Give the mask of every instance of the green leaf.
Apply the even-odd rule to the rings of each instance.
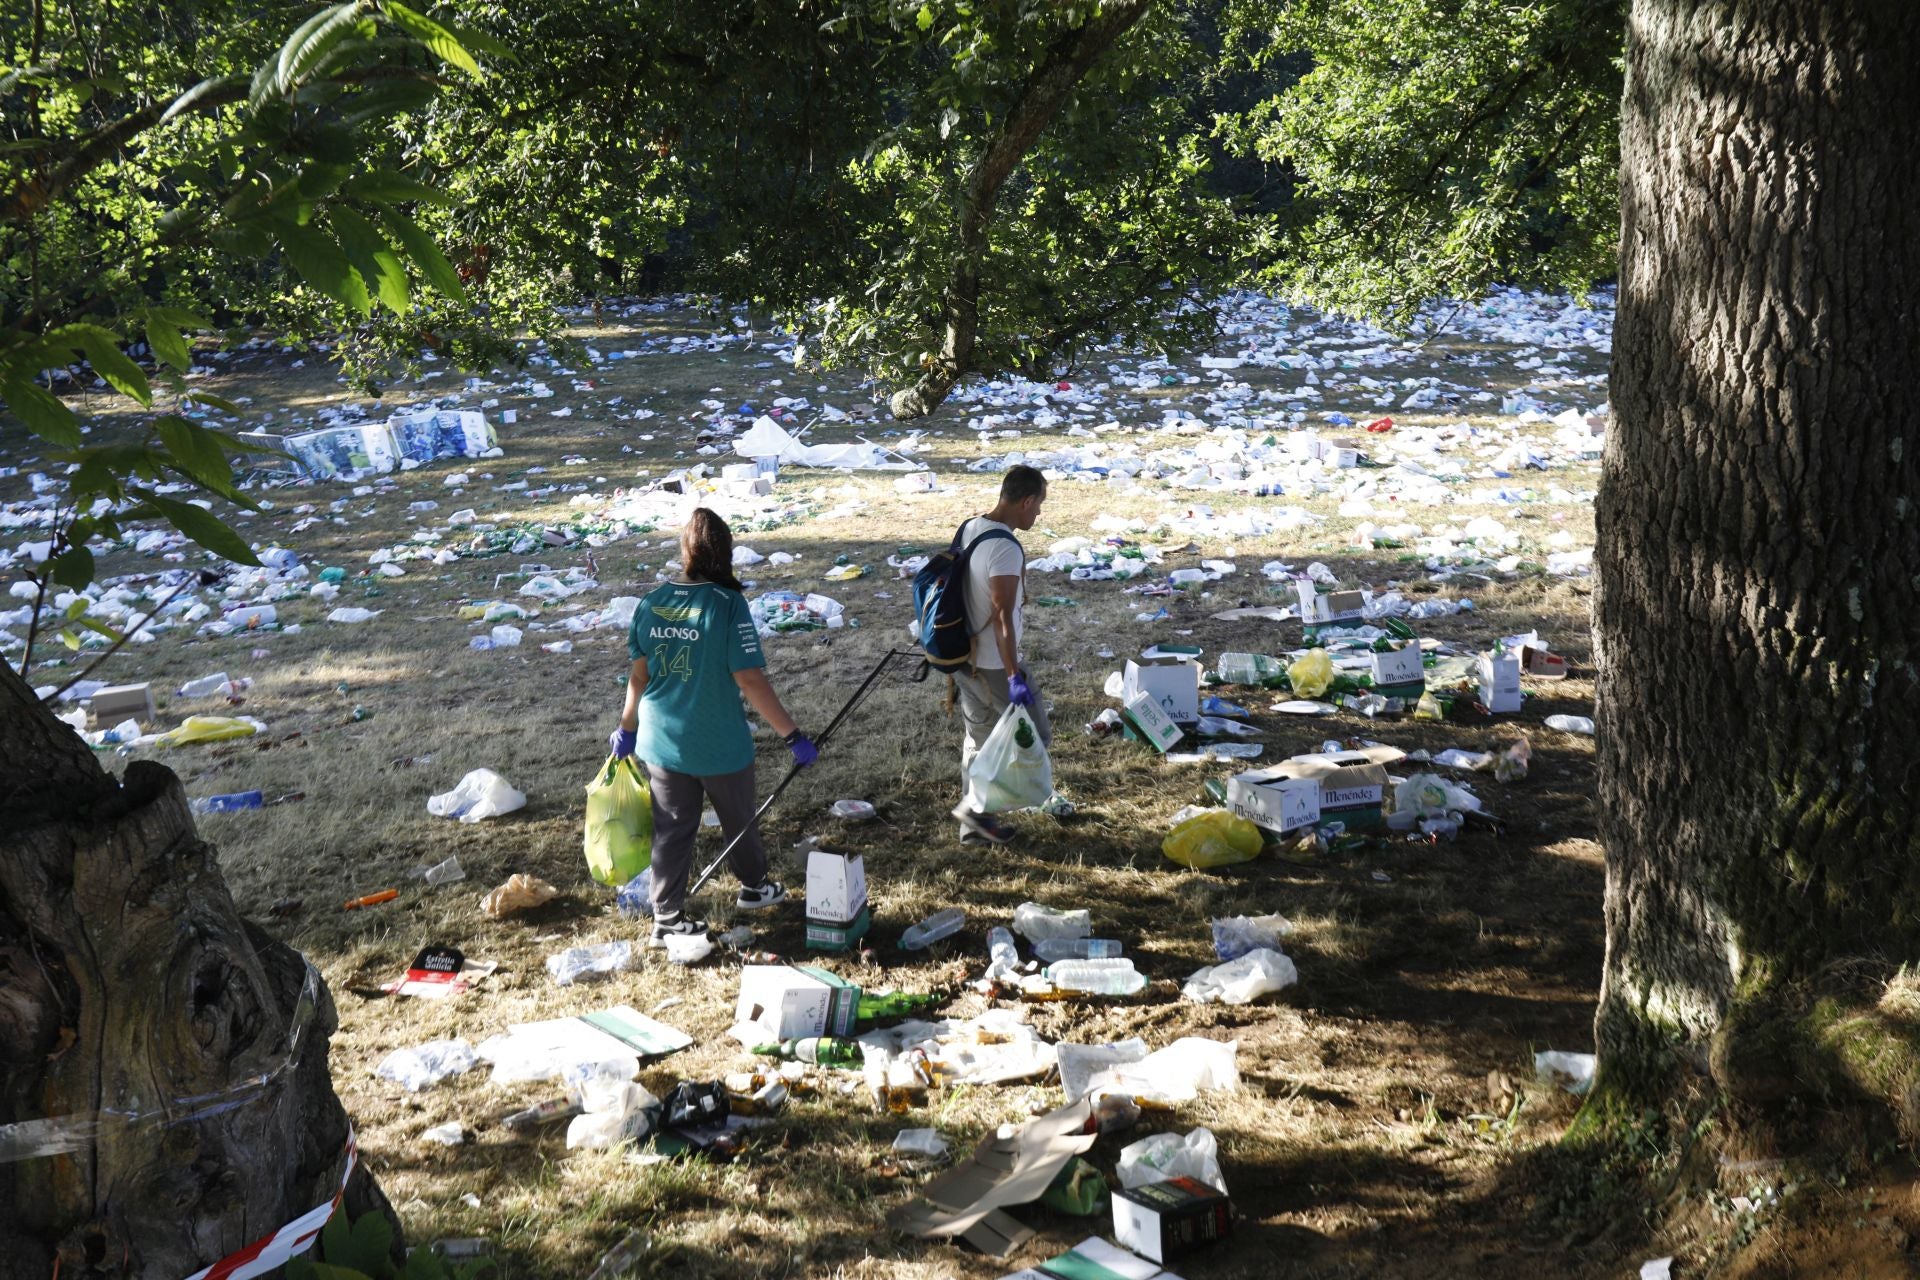
[[[72,545],[48,562],[48,575],[55,582],[76,590],[82,589],[92,581],[94,576],[94,557],[85,545]]]
[[[428,1248],[416,1248],[408,1255],[403,1274],[405,1280],[447,1280],[447,1269],[439,1257]]]
[[[46,339],[49,344],[65,346],[84,353],[97,373],[116,389],[145,405],[151,405],[151,390],[145,373],[120,350],[118,336],[94,324],[76,323],[62,326],[48,333]]]
[[[176,467],[204,487],[227,496],[232,496],[233,482],[226,452],[213,432],[178,415],[166,415],[155,424],[163,446]]]
[[[375,170],[352,177],[343,187],[343,194],[359,200],[381,203],[410,201],[447,205],[456,203],[449,193],[389,170]]]
[[[146,308],[146,314],[151,318],[157,319],[186,331],[211,331],[214,327],[213,323],[199,314],[182,308],[165,305],[157,305]]]
[[[235,416],[241,416],[242,410],[234,402],[201,389],[195,389],[188,393],[187,398],[197,404],[219,409],[223,412]]]
[[[345,1211],[337,1207],[323,1228],[319,1241],[323,1257],[331,1259],[336,1263],[344,1264],[351,1257],[351,1243],[350,1222]]]
[[[916,21],[919,30],[924,32],[930,30],[933,24],[934,16],[930,5],[924,3],[917,12]]]
[[[365,280],[372,284],[380,302],[396,315],[405,315],[411,305],[411,296],[404,264],[368,220],[355,210],[337,205],[330,210],[330,222],[350,260]]]
[[[193,504],[162,497],[143,490],[138,497],[175,528],[209,552],[226,560],[243,565],[259,567],[260,561],[241,536],[205,509]]]
[[[415,37],[438,58],[465,71],[476,78],[480,75],[479,65],[453,32],[441,24],[393,0],[386,0],[382,7],[394,23]]]
[[[79,446],[82,438],[77,420],[69,408],[55,396],[23,375],[0,382],[0,392],[13,414],[35,434],[53,445],[70,448]]]
[[[191,349],[178,328],[150,314],[144,325],[145,335],[157,358],[183,373],[189,371],[191,364]]]
[[[314,227],[283,226],[282,248],[286,257],[312,287],[362,315],[370,313],[371,303],[364,281],[332,238]]]
[[[432,238],[409,217],[390,208],[382,208],[382,219],[400,242],[409,257],[438,291],[452,301],[465,304],[467,299],[457,273]]]
[[[79,617],[72,620],[71,627],[96,633],[112,641],[117,641],[123,638],[122,633],[110,625],[89,617]]]
[[[60,639],[64,646],[70,650],[77,652],[81,646],[81,640],[79,634],[71,628],[63,628],[60,633]]]
[[[364,0],[348,0],[315,14],[293,32],[275,57],[256,75],[252,88],[252,99],[256,106],[273,94],[285,94],[309,75],[319,70],[342,41],[354,32],[366,8]]]
[[[84,615],[90,605],[91,601],[86,599],[75,599],[65,608],[63,616],[67,620],[71,621]]]
[[[392,1242],[392,1227],[382,1213],[369,1211],[364,1213],[353,1223],[351,1231],[352,1265],[371,1275],[389,1274],[392,1270],[389,1255]]]

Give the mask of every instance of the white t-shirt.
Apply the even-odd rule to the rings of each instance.
[[[1012,625],[1017,657],[1023,628],[1024,582],[1024,552],[1017,540],[995,537],[980,544],[969,559],[965,592],[968,624],[974,635],[974,665],[981,669],[1003,670],[1004,666],[997,639],[991,628],[992,606],[989,582],[994,577],[1013,576],[1021,580],[1016,588]],[[977,516],[968,520],[960,529],[961,550],[987,530],[998,529],[1013,533],[1008,525]]]

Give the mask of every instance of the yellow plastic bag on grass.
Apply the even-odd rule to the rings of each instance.
[[[1335,677],[1333,662],[1325,648],[1315,648],[1308,651],[1303,657],[1289,665],[1287,672],[1295,697],[1303,699],[1316,699],[1329,689]]]
[[[1193,869],[1209,869],[1248,861],[1258,856],[1264,846],[1264,836],[1255,824],[1224,809],[1214,809],[1190,818],[1176,826],[1163,840],[1163,851],[1170,860]]]
[[[255,735],[262,727],[259,722],[248,718],[201,715],[190,715],[175,729],[163,735],[156,741],[168,747],[195,743],[212,742]]]
[[[596,881],[615,887],[622,886],[650,865],[653,824],[650,788],[632,756],[616,760],[611,756],[587,786],[584,850],[590,873]]]

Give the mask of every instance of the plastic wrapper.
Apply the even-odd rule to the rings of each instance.
[[[1281,950],[1282,939],[1293,929],[1291,923],[1278,913],[1253,917],[1242,916],[1213,919],[1212,924],[1213,945],[1220,961],[1235,960],[1251,951],[1262,948]]]
[[[473,823],[517,810],[525,805],[526,795],[513,788],[494,771],[479,768],[466,774],[452,791],[428,798],[427,807],[430,816],[456,817],[463,823]]]
[[[1575,1095],[1584,1095],[1592,1086],[1597,1060],[1595,1054],[1552,1050],[1536,1052],[1534,1059],[1536,1075],[1541,1080],[1557,1083]]]
[[[1119,1065],[1097,1072],[1088,1083],[1088,1093],[1120,1092],[1172,1102],[1190,1101],[1203,1091],[1238,1089],[1240,1079],[1237,1064],[1238,1041],[1213,1041],[1196,1037],[1184,1037],[1136,1063]]]
[[[1292,690],[1299,699],[1317,699],[1331,687],[1335,674],[1332,658],[1324,648],[1315,648],[1307,651],[1305,655],[1288,666],[1287,672]]]
[[[418,1092],[471,1069],[480,1061],[473,1048],[463,1039],[445,1039],[393,1051],[375,1067],[375,1076],[398,1083],[410,1091]]]
[[[265,727],[259,721],[245,717],[232,717],[193,715],[188,717],[175,729],[157,738],[159,745],[173,746],[220,741],[249,736],[261,731]]]
[[[1180,823],[1163,840],[1162,850],[1171,861],[1195,869],[1209,869],[1249,861],[1258,856],[1264,845],[1264,837],[1256,825],[1223,809],[1210,809]]]
[[[580,981],[597,979],[631,967],[633,945],[625,940],[589,946],[571,948],[546,958],[546,970],[558,985],[569,985]]]
[[[1197,970],[1183,986],[1183,995],[1188,999],[1203,1003],[1242,1005],[1295,984],[1299,978],[1293,960],[1276,950],[1263,948],[1251,951],[1237,959]]]
[[[1190,1177],[1214,1187],[1225,1194],[1227,1190],[1218,1160],[1218,1145],[1215,1136],[1207,1128],[1198,1128],[1185,1135],[1165,1133],[1152,1135],[1122,1149],[1118,1157],[1117,1176],[1122,1186],[1128,1190],[1181,1177]]]
[[[963,805],[978,813],[998,813],[1044,805],[1053,792],[1051,760],[1030,717],[1023,708],[1009,705],[967,767],[967,790]]]
[[[544,879],[517,872],[482,898],[481,909],[484,915],[495,919],[543,905],[557,896],[558,890]]]
[[[1049,939],[1074,939],[1091,937],[1090,912],[1085,909],[1057,909],[1030,901],[1019,904],[1014,913],[1013,930],[1034,943]]]
[[[1148,1056],[1149,1050],[1143,1039],[1135,1038],[1108,1044],[1082,1045],[1061,1043],[1054,1046],[1066,1102],[1073,1102],[1086,1095],[1095,1076],[1108,1068],[1141,1062]]]
[[[637,1141],[652,1131],[654,1118],[658,1113],[660,1100],[638,1083],[626,1082],[617,1087],[609,1098],[600,1099],[605,1105],[599,1109],[587,1111],[569,1121],[566,1137],[567,1149],[605,1150],[624,1142]]]

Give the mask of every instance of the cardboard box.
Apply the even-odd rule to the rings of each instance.
[[[1320,785],[1318,779],[1289,773],[1283,765],[1273,769],[1250,771],[1231,777],[1227,784],[1227,805],[1232,812],[1267,830],[1282,833],[1314,825],[1320,818]]]
[[[1014,1280],[1018,1277],[1037,1277],[1041,1280],[1163,1280],[1176,1280],[1156,1264],[1115,1246],[1096,1236],[1080,1242],[1070,1252],[1041,1263],[1035,1268],[1004,1279]]]
[[[805,914],[809,922],[841,926],[847,926],[863,913],[868,905],[868,888],[862,856],[814,849],[808,854]]]
[[[1564,679],[1568,673],[1568,665],[1566,659],[1543,648],[1529,646],[1522,650],[1522,672],[1527,678],[1553,680]]]
[[[1404,759],[1404,753],[1395,748],[1382,746],[1361,750],[1301,755],[1280,763],[1272,772],[1315,782],[1319,789],[1319,810],[1317,822],[1342,821],[1350,831],[1382,828],[1385,824],[1383,805],[1388,776],[1386,766]]]
[[[143,721],[151,721],[156,714],[149,682],[108,687],[97,691],[90,700],[91,709],[103,724],[131,717]]]
[[[1169,656],[1128,660],[1124,670],[1121,700],[1130,706],[1136,698],[1145,695],[1156,701],[1168,718],[1177,724],[1194,724],[1199,718],[1199,664],[1185,658]]]
[[[1416,699],[1425,691],[1424,667],[1421,647],[1417,641],[1411,641],[1389,652],[1374,652],[1371,656],[1371,674],[1374,684],[1374,691],[1382,696]]]
[[[1357,590],[1337,591],[1321,594],[1311,580],[1300,580],[1295,583],[1301,621],[1308,627],[1362,621],[1366,600],[1365,594]]]
[[[1324,451],[1323,458],[1330,466],[1340,469],[1354,468],[1359,466],[1361,455],[1358,449],[1350,447],[1330,446]]]
[[[751,1024],[764,1034],[763,1043],[830,1034],[828,1030],[834,1003],[834,986],[809,973],[789,965],[747,965],[741,969],[740,992],[734,1017],[735,1024]]]
[[[1520,684],[1520,656],[1511,652],[1500,654],[1488,652],[1480,654],[1478,665],[1480,701],[1490,713],[1517,713],[1522,707]]]
[[[800,972],[825,984],[830,989],[830,1000],[827,1018],[827,1029],[823,1034],[849,1038],[853,1037],[862,987],[827,970],[812,966],[795,966]]]
[[[1163,754],[1183,737],[1183,732],[1164,711],[1159,702],[1143,692],[1125,704],[1125,714],[1140,736]]]
[[[822,922],[809,918],[805,923],[805,940],[808,949],[835,952],[851,951],[868,933],[872,923],[870,909],[864,906],[853,920],[845,923]]]
[[[1115,1188],[1112,1195],[1115,1237],[1119,1244],[1142,1256],[1163,1264],[1204,1248],[1232,1234],[1231,1206],[1227,1196],[1216,1188],[1187,1176],[1130,1189]]]

